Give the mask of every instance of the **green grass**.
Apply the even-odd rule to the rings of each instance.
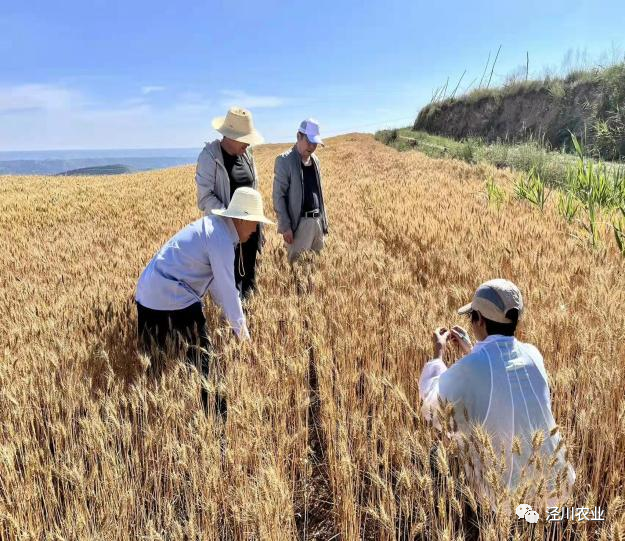
[[[410,128],[402,128],[394,130],[386,130],[378,131],[375,135],[376,139],[399,150],[418,150],[434,158],[455,158],[471,163],[489,163],[499,168],[507,167],[522,172],[528,173],[534,169],[548,185],[558,185],[565,182],[569,169],[577,164],[577,158],[573,155],[562,152],[549,151],[540,142],[534,141],[517,144],[498,143],[487,144],[478,139],[472,138],[460,141],[441,136],[433,135],[420,131],[414,131]]]
[[[519,173],[515,188],[515,196],[528,202],[543,211],[554,189],[557,194],[557,210],[568,223],[579,225],[584,236],[594,248],[598,245],[601,215],[609,220],[608,225],[613,231],[615,240],[621,253],[625,256],[625,164],[596,161],[588,157],[588,153],[572,134],[571,145],[575,150],[575,155],[562,152],[550,151],[536,141],[517,144],[486,144],[478,139],[459,141],[444,137],[414,131],[410,128],[399,129],[378,131],[375,135],[376,139],[401,151],[417,150],[431,157],[459,159],[472,164],[487,163],[500,167],[507,167]],[[505,202],[505,194],[490,177],[486,183],[486,195],[489,202],[498,208]]]

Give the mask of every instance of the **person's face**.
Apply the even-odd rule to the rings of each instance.
[[[297,149],[299,153],[304,161],[308,161],[310,157],[315,151],[318,145],[310,142],[305,134],[298,132],[297,139]]]
[[[470,314],[473,334],[478,341],[484,340],[488,335],[486,331],[486,327],[483,318],[479,312],[471,312]]]
[[[238,234],[240,243],[245,243],[256,230],[258,222],[246,220],[236,219],[232,219]]]
[[[244,154],[246,150],[249,146],[249,144],[240,142],[235,140],[224,137],[222,141],[222,144],[225,150],[231,155],[235,155],[240,156]]]

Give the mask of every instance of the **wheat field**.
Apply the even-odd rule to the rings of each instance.
[[[498,207],[488,204],[483,183],[490,177],[511,193],[512,173],[450,160],[433,160],[415,152],[399,153],[360,133],[333,138],[319,151],[331,232],[324,252],[290,269],[280,236],[270,227],[258,270],[259,288],[248,309],[252,343],[240,344],[230,338],[211,302],[206,307],[214,345],[225,367],[224,380],[205,380],[173,358],[158,381],[146,375],[149,359],[136,353],[133,291],[140,272],[158,248],[176,231],[201,215],[195,204],[194,166],[111,177],[9,177],[0,179],[0,428],[0,540],[145,539],[321,540],[464,539],[463,517],[475,499],[467,486],[458,500],[455,489],[464,482],[454,465],[453,449],[442,445],[438,458],[446,475],[436,482],[430,472],[430,450],[439,437],[421,418],[417,383],[422,366],[431,357],[431,330],[440,325],[468,324],[455,313],[483,280],[500,276],[515,281],[522,290],[527,308],[518,336],[541,349],[550,378],[554,413],[578,476],[569,505],[605,508],[605,522],[529,525],[506,513],[483,518],[481,539],[625,539],[625,264],[611,242],[596,250],[582,244],[551,206],[543,213],[511,197]],[[270,209],[274,157],[289,145],[265,145],[254,150],[266,209]],[[201,411],[200,385],[221,385],[229,400],[226,425]]]

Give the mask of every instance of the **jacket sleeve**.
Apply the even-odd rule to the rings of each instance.
[[[327,208],[323,196],[323,186],[321,169],[319,166],[317,167],[319,178],[319,188],[321,196],[321,199],[323,207],[323,218],[324,234],[329,234],[329,227],[328,222],[329,224]]]
[[[253,178],[253,188],[259,191],[259,183],[258,174],[254,157],[253,153],[248,148],[247,153],[248,159]]]
[[[253,153],[249,148],[247,154],[249,161],[249,163],[253,178],[253,188],[260,191],[260,182]],[[262,223],[258,223],[258,240],[257,251],[261,253],[266,241],[266,237]]]
[[[215,303],[221,307],[225,317],[239,339],[244,340],[250,338],[245,316],[242,309],[241,301],[236,288],[234,274],[234,251],[232,245],[225,243],[212,246],[209,252],[209,258],[213,275],[213,279],[209,287],[210,294]]]
[[[423,401],[422,412],[425,419],[432,422],[436,428],[441,429],[440,422],[435,414],[439,404],[439,398],[443,398],[440,392],[440,377],[447,371],[447,367],[441,359],[434,359],[426,363],[422,371],[419,381],[419,392],[420,396]]]
[[[199,155],[196,169],[197,199],[198,206],[205,214],[209,214],[212,209],[225,209],[223,202],[217,196],[215,192],[215,188],[217,172],[217,164],[214,158],[205,149]]]
[[[287,161],[283,156],[278,156],[275,161],[274,170],[273,195],[273,205],[277,216],[278,224],[278,232],[283,233],[291,229],[292,231],[292,226],[288,211],[288,203],[287,203],[290,180]]]

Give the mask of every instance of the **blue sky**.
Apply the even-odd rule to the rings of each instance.
[[[29,1],[2,0],[0,15],[0,150],[25,150],[97,148],[198,147],[217,136],[209,122],[235,104],[251,108],[257,127],[269,142],[291,141],[299,121],[310,116],[317,118],[325,135],[408,125],[437,88],[449,78],[453,88],[466,68],[461,90],[481,75],[489,53],[503,45],[493,79],[497,83],[524,64],[527,50],[530,60],[530,74],[542,74],[546,68],[559,71],[568,54],[569,64],[584,56],[591,61],[606,61],[616,54],[623,56],[625,16],[622,0],[570,0],[510,2],[463,1],[431,2],[387,0],[383,2],[330,1],[302,2],[277,1],[197,2],[93,0]]]

